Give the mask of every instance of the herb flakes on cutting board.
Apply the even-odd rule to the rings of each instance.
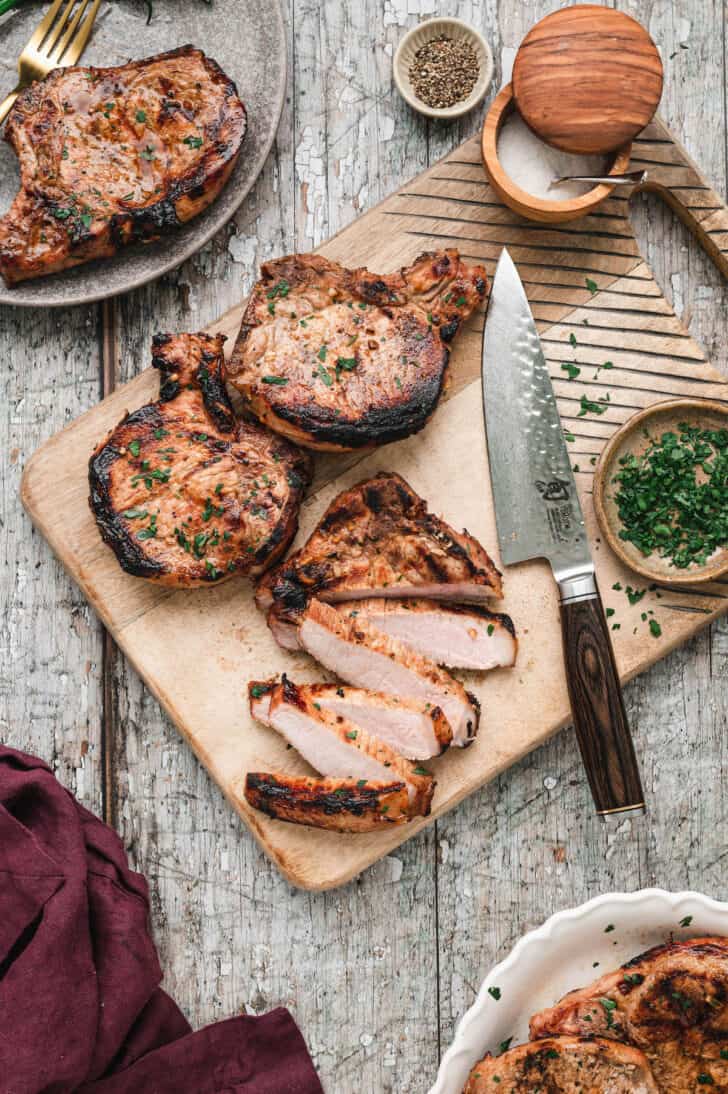
[[[710,430],[679,423],[677,432],[663,432],[657,440],[646,434],[649,444],[643,453],[623,456],[619,461],[621,469],[612,480],[617,487],[615,500],[623,527],[619,533],[621,539],[631,542],[646,556],[654,554],[667,559],[678,569],[686,569],[692,564],[704,564],[715,551],[728,543],[728,429]]]

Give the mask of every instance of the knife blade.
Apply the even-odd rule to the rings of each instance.
[[[597,811],[602,817],[627,811],[644,811],[644,797],[608,629],[597,585],[592,557],[563,430],[544,353],[521,279],[508,251],[503,248],[492,284],[483,340],[482,385],[489,461],[501,558],[506,566],[541,557],[550,563],[559,591],[566,678],[574,725]]]

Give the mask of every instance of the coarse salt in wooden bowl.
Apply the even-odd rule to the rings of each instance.
[[[657,438],[667,431],[676,431],[680,423],[715,430],[728,428],[728,402],[693,398],[662,401],[636,413],[613,435],[602,451],[595,468],[593,487],[593,504],[600,527],[611,548],[624,564],[644,577],[664,585],[685,586],[714,581],[728,573],[728,545],[723,546],[701,565],[693,564],[685,569],[676,568],[669,560],[654,553],[646,557],[635,545],[619,536],[622,526],[615,498],[614,476],[619,472],[621,458],[630,454],[639,455],[647,448],[650,438]]]
[[[512,84],[508,84],[496,97],[487,114],[482,131],[482,157],[491,185],[503,202],[520,215],[538,223],[564,223],[589,214],[607,198],[615,188],[612,184],[598,184],[579,197],[560,200],[547,200],[531,194],[518,185],[505,171],[500,161],[497,148],[498,138],[502,127],[512,112],[517,111]],[[628,143],[608,157],[605,174],[620,175],[628,170],[632,145]]]
[[[415,27],[404,36],[396,51],[393,64],[393,72],[395,83],[401,95],[414,110],[430,118],[445,119],[455,119],[467,113],[480,103],[487,91],[492,79],[494,66],[491,49],[483,36],[473,28],[457,18],[434,18]],[[430,107],[417,95],[411,83],[409,73],[418,50],[442,34],[455,40],[468,42],[472,46],[478,62],[479,74],[475,84],[467,97],[449,107],[439,108]]]

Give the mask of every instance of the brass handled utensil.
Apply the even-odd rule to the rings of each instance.
[[[87,43],[101,0],[67,0],[64,8],[62,0],[55,0],[21,52],[18,63],[19,80],[16,87],[0,105],[0,124],[5,119],[21,91],[32,82],[43,78],[55,67],[73,65],[78,61]]]
[[[550,183],[550,188],[555,187],[567,182],[581,182],[598,184],[621,185],[638,185],[646,181],[648,174],[647,170],[636,170],[622,174],[598,176],[594,175],[582,175],[566,176],[555,180]]]
[[[599,816],[644,810],[643,792],[604,611],[595,580],[595,569],[548,369],[524,288],[512,259],[504,247],[493,280],[483,342],[482,378],[488,449],[499,545],[505,566],[541,557],[549,561],[559,589],[566,676],[575,731]]]

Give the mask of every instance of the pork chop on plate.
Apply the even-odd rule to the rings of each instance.
[[[317,254],[293,255],[265,264],[247,306],[230,364],[230,378],[250,409],[267,425],[306,447],[335,451],[363,448],[395,441],[420,430],[433,413],[446,383],[450,344],[464,319],[485,299],[486,275],[482,267],[464,265],[455,249],[422,255],[397,274],[380,276],[362,268],[350,270]]]
[[[568,993],[555,1006],[532,1016],[531,1037],[538,1038],[559,1034],[582,1035],[589,1033],[626,1042],[640,1049],[647,1057],[659,1091],[665,1094],[684,1094],[706,1088],[728,1092],[728,938],[708,937],[659,945],[585,987]]]
[[[496,1057],[488,1055],[473,1068],[463,1094],[593,1094],[658,1094],[647,1060],[640,1051],[607,1039],[563,1036],[517,1046]]]
[[[21,187],[8,213],[0,219],[0,272],[9,286],[118,252],[125,244],[150,241],[190,220],[213,202],[227,180],[237,160],[246,129],[246,112],[233,83],[215,62],[190,45],[169,52],[114,68],[60,67],[21,92],[8,118],[4,134],[20,159]]]
[[[296,531],[300,503],[310,477],[309,459],[302,451],[255,423],[235,420],[224,382],[223,337],[200,334],[156,335],[153,344],[153,364],[161,373],[160,399],[127,415],[93,453],[89,464],[90,504],[102,536],[126,572],[169,586],[187,587],[221,581],[235,574],[258,575],[285,551]]]
[[[295,774],[247,773],[244,788],[244,795],[249,804],[277,820],[344,833],[374,832],[392,824],[402,824],[410,819],[408,792],[404,782],[343,778],[313,778]]]

